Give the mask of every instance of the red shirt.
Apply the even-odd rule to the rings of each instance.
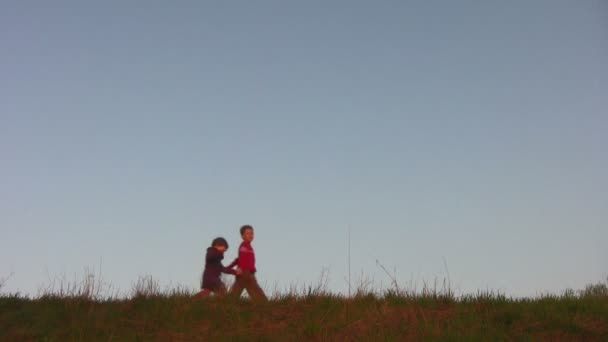
[[[236,263],[240,269],[252,272],[256,272],[255,263],[255,254],[250,242],[245,241],[241,243],[239,248],[238,257],[233,264]]]

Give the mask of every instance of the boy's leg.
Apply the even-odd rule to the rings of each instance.
[[[264,292],[261,287],[260,287],[254,274],[250,273],[248,273],[249,281],[248,281],[246,289],[248,293],[252,300],[259,301],[266,301],[268,300]]]
[[[242,293],[246,286],[246,281],[247,281],[243,275],[238,275],[235,277],[235,281],[232,286],[230,290],[230,296],[233,296],[237,298],[240,298]]]

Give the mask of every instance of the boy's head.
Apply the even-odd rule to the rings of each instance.
[[[240,228],[240,233],[243,240],[249,242],[253,241],[254,237],[254,230],[252,226],[250,225],[245,225]]]
[[[221,252],[225,252],[228,248],[228,244],[226,240],[222,237],[217,237],[219,238],[215,238],[212,242],[212,247],[217,249],[217,250]]]

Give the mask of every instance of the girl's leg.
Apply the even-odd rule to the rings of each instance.
[[[216,296],[224,297],[227,293],[227,289],[226,287],[222,282],[214,292]]]
[[[202,289],[201,291],[194,295],[194,297],[198,298],[201,297],[207,297],[212,291],[208,289]]]

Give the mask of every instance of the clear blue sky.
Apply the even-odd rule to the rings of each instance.
[[[405,284],[445,278],[444,257],[455,289],[466,292],[489,288],[515,295],[533,295],[541,291],[555,291],[605,279],[608,272],[608,3],[604,1],[515,1],[182,1],[178,4],[165,1],[4,1],[0,7],[0,277],[15,272],[6,289],[32,294],[53,276],[81,274],[84,267],[101,268],[105,280],[126,291],[139,275],[151,274],[163,283],[198,287],[204,249],[215,236],[225,236],[232,245],[226,261],[235,257],[239,226],[248,222],[257,228],[256,248],[260,282],[269,287],[316,281],[322,268],[330,268],[330,288],[344,291],[347,272],[347,225],[352,227],[352,279],[364,274],[379,286],[390,281],[376,265],[377,258]]]

